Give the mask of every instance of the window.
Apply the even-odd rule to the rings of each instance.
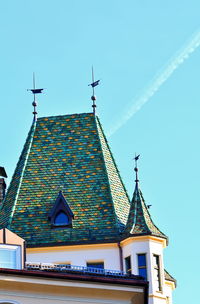
[[[131,274],[132,269],[131,268],[131,256],[129,256],[125,258],[125,270],[127,274]]]
[[[20,269],[21,269],[21,251],[20,246],[8,245],[0,245],[0,268]]]
[[[63,191],[60,191],[52,209],[51,210],[48,217],[51,223],[51,227],[54,228],[72,228],[72,220],[74,219],[74,215],[67,202],[62,192]]]
[[[87,267],[95,268],[104,269],[104,262],[87,262]]]
[[[64,225],[68,225],[69,223],[69,219],[67,215],[62,211],[60,212],[56,215],[56,216],[54,220],[54,225],[60,226],[59,225],[63,226]]]
[[[156,288],[157,291],[161,291],[161,285],[160,270],[160,257],[159,255],[155,255],[154,253],[153,258],[153,262],[154,276],[154,280]]]
[[[147,271],[146,258],[146,254],[138,254],[138,271],[139,275],[144,277],[145,279],[146,281],[147,279]]]

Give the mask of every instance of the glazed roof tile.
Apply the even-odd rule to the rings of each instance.
[[[174,282],[175,286],[176,288],[177,286],[177,280],[171,275],[169,273],[166,269],[164,269],[164,273],[165,279],[166,280]]]
[[[129,199],[121,179],[98,118],[91,113],[68,115],[40,118],[32,125],[9,187],[1,212],[1,227],[7,227],[26,240],[28,245],[33,247],[41,245],[87,243],[117,240],[126,223],[130,206]],[[73,228],[66,228],[52,229],[48,216],[53,207],[59,191],[62,191],[74,215]]]
[[[131,202],[130,210],[128,219],[126,227],[124,233],[126,235],[128,234],[132,236],[143,235],[153,235],[159,237],[161,237],[167,239],[167,237],[164,233],[160,231],[156,225],[154,224],[150,214],[144,200],[142,193],[139,187],[138,183],[136,183],[132,201]]]

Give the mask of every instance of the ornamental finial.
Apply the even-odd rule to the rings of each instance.
[[[33,93],[34,97],[34,102],[33,100],[32,104],[34,108],[34,109],[33,113],[34,117],[33,121],[36,121],[37,119],[37,110],[36,112],[37,103],[35,95],[38,94],[43,93],[41,92],[45,89],[41,88],[43,89],[36,89],[35,80],[35,73],[33,73],[33,89],[28,89],[28,91],[31,91]]]
[[[138,169],[137,162],[139,159],[140,155],[136,155],[136,152],[135,155],[135,159],[134,157],[135,162],[135,166],[134,170],[136,174],[136,178],[135,181],[137,185],[139,181],[138,176]]]
[[[94,90],[95,92],[94,88],[99,85],[100,80],[95,81],[94,78],[94,74],[93,65],[92,68],[92,83],[87,86],[91,86],[92,88],[92,93],[93,91],[91,98],[92,102],[93,102],[92,106],[94,115],[95,115],[96,109],[96,105],[95,100],[96,102],[96,97],[94,93],[95,93]]]

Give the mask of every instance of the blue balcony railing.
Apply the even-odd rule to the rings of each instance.
[[[99,268],[91,267],[80,266],[67,264],[61,264],[45,263],[31,262],[27,262],[26,265],[26,269],[29,270],[51,271],[56,272],[71,273],[90,274],[101,275],[105,276],[120,277],[129,277],[137,279],[141,279],[141,277],[139,276],[127,274],[126,272],[118,270],[103,269]]]

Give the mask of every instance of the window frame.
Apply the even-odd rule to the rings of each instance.
[[[143,277],[145,278],[144,279],[148,281],[148,274],[147,259],[147,253],[137,253],[137,261],[138,271],[138,275],[142,276]],[[145,258],[145,266],[141,265],[143,266],[139,266],[139,256],[144,256]],[[145,277],[142,275],[140,273],[140,269],[146,269],[146,277]]]
[[[125,270],[127,274],[131,274],[132,272],[132,262],[131,255],[127,256],[124,258],[125,267]],[[127,266],[127,262],[129,258],[129,261],[130,265],[129,269],[127,269],[128,267]]]
[[[94,268],[105,269],[105,265],[104,260],[98,260],[96,261],[86,261],[86,267],[91,268],[89,267]],[[103,268],[99,267],[94,267],[87,264],[102,264],[103,266]]]
[[[154,284],[156,281],[156,283],[158,282],[158,289],[156,291],[158,292],[162,292],[163,289],[162,288],[161,272],[161,256],[157,254],[153,254],[153,264],[152,262],[153,268],[153,276]],[[155,266],[154,261],[155,256],[157,258],[158,262]],[[156,272],[157,274],[158,280],[156,278]]]

